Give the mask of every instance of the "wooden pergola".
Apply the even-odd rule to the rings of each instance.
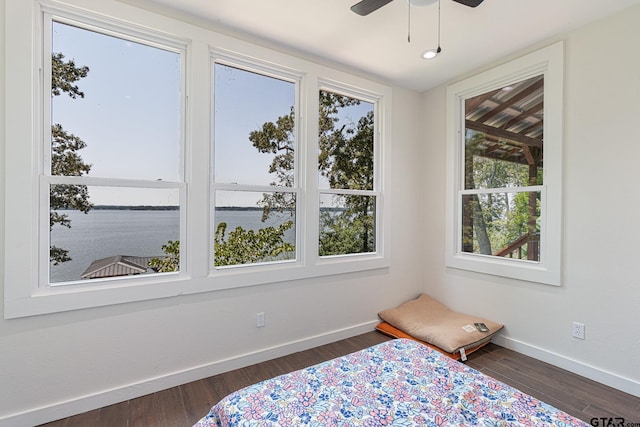
[[[465,156],[477,156],[517,163],[529,168],[529,185],[537,185],[538,170],[543,166],[543,116],[544,108],[543,89],[544,83],[543,76],[537,76],[465,100],[465,128],[484,134],[484,140],[474,145],[472,151],[468,146]],[[496,251],[491,255],[512,257],[522,253],[522,247],[527,246],[527,260],[539,260],[539,235],[536,231],[537,211],[535,193],[530,193],[529,197],[527,233],[505,247]],[[473,234],[473,215],[465,215],[465,223],[462,228]],[[462,250],[466,252],[473,252],[473,239],[464,238]]]

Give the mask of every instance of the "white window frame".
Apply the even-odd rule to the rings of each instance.
[[[561,285],[561,241],[562,199],[563,75],[563,43],[559,42],[451,85],[447,89],[447,153],[446,254],[445,258],[447,267],[551,285]],[[544,75],[544,157],[543,182],[541,186],[518,188],[518,192],[528,190],[541,192],[541,212],[540,261],[538,262],[468,253],[461,251],[462,195],[467,193],[464,188],[464,100],[536,76]]]
[[[80,279],[70,282],[50,283],[50,266],[46,261],[49,257],[50,235],[47,231],[49,227],[49,185],[62,184],[127,188],[166,189],[179,190],[180,221],[180,266],[185,266],[186,204],[186,183],[184,179],[185,92],[186,49],[187,45],[184,41],[172,39],[149,31],[139,31],[125,27],[122,23],[111,20],[99,19],[78,15],[68,10],[42,5],[43,44],[42,49],[42,87],[41,91],[43,110],[41,121],[42,125],[42,158],[40,175],[40,200],[39,204],[40,214],[39,234],[40,242],[39,289],[45,291],[52,287],[65,286],[94,286],[113,281],[134,283],[151,280],[150,275],[131,276],[103,279]],[[180,120],[180,138],[179,181],[167,181],[94,177],[88,176],[59,176],[51,174],[51,104],[46,94],[50,87],[51,77],[51,29],[53,21],[107,36],[112,36],[151,47],[179,54],[181,59],[179,84],[181,93]],[[160,273],[152,276],[179,275],[187,275],[186,268],[182,268],[177,273]]]
[[[215,194],[217,190],[230,191],[240,191],[269,193],[273,192],[292,193],[296,195],[295,223],[296,237],[296,248],[295,259],[282,261],[222,266],[214,266],[212,261],[210,265],[210,276],[223,275],[225,270],[241,268],[248,269],[259,269],[280,268],[281,264],[300,263],[302,258],[302,240],[303,223],[301,219],[303,209],[300,203],[303,193],[300,176],[301,158],[300,128],[302,124],[300,116],[301,109],[300,92],[303,73],[283,67],[278,67],[273,64],[216,49],[211,49],[211,59],[212,75],[215,64],[220,64],[236,68],[243,71],[255,73],[262,76],[278,79],[295,85],[294,104],[295,130],[294,169],[294,182],[292,187],[222,183],[216,182],[215,177],[215,159],[211,159],[211,208],[212,218],[210,230],[210,260],[214,260],[215,214]],[[215,140],[212,131],[211,145],[213,154],[215,158]],[[215,113],[212,108],[212,116],[211,120],[212,126],[215,122]],[[212,102],[215,95],[212,90]]]
[[[369,253],[358,253],[335,255],[321,256],[318,254],[319,250],[319,235],[316,241],[315,252],[320,260],[324,260],[339,259],[345,257],[358,257],[363,258],[375,256],[380,251],[384,252],[384,247],[382,243],[383,232],[381,236],[377,230],[382,230],[383,223],[382,194],[380,190],[382,186],[381,175],[382,177],[381,162],[381,148],[380,139],[382,123],[380,118],[381,104],[380,96],[374,93],[369,92],[347,87],[337,82],[320,79],[318,91],[325,91],[373,104],[374,108],[374,172],[374,181],[373,190],[336,189],[326,188],[318,188],[318,199],[323,195],[349,195],[375,197],[376,202],[375,207],[375,214],[376,220],[375,231],[376,251]],[[316,214],[319,215],[319,208]]]
[[[270,283],[386,268],[390,266],[390,197],[385,192],[390,183],[392,88],[370,80],[215,32],[113,0],[94,2],[88,11],[85,0],[6,0],[5,27],[7,40],[21,40],[7,44],[5,51],[5,95],[12,108],[5,109],[5,225],[4,318],[13,318],[147,300]],[[43,91],[43,14],[45,10],[91,26],[116,30],[144,40],[157,40],[163,47],[170,40],[185,48],[184,163],[184,182],[153,184],[180,188],[183,220],[181,230],[181,268],[179,273],[141,275],[135,278],[107,279],[63,286],[39,286],[39,259],[49,252],[41,249],[44,240],[39,230],[45,201],[38,187],[53,180],[94,185],[149,186],[148,181],[117,181],[86,177],[43,177],[43,98],[50,98],[50,87]],[[296,230],[299,237],[296,262],[252,265],[226,269],[210,269],[211,241],[207,231],[211,230],[211,107],[211,54],[213,50],[281,71],[287,70],[300,78],[298,130],[299,192]],[[322,84],[334,84],[353,94],[368,94],[377,101],[376,111],[379,127],[377,132],[378,204],[377,253],[322,258],[317,257],[318,235],[318,173],[317,169],[318,91]]]
[[[277,68],[269,61],[261,61],[237,52],[217,48],[211,50],[211,68],[215,61],[243,69],[277,77],[293,79],[300,78],[297,129],[296,177],[299,181],[296,208],[296,261],[247,264],[211,268],[208,276],[215,279],[212,289],[225,289],[322,276],[385,268],[390,267],[390,221],[384,220],[385,212],[389,209],[388,198],[382,189],[388,186],[389,173],[388,162],[390,147],[381,141],[391,141],[390,88],[327,69],[323,69],[323,75],[283,66]],[[317,162],[318,146],[318,111],[319,93],[320,89],[329,89],[335,92],[375,103],[376,125],[375,156],[376,179],[374,191],[366,195],[376,195],[377,223],[377,241],[376,252],[319,257],[318,253],[319,239],[319,198],[320,194]],[[232,186],[214,183],[211,176],[211,200],[213,200],[213,192],[218,189],[252,189],[252,186]],[[209,251],[213,257],[212,242]],[[210,231],[215,231],[211,222]]]

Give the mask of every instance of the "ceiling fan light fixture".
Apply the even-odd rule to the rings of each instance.
[[[379,9],[394,0],[361,0],[352,6],[351,10],[358,15],[365,16]],[[476,7],[485,0],[452,0],[458,3],[471,7]],[[421,6],[426,6],[440,0],[408,0],[410,5]]]
[[[426,51],[422,54],[422,58],[425,59],[433,59],[439,55],[441,53],[442,49],[439,47],[436,49],[430,49]]]

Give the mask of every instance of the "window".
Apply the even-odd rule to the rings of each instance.
[[[214,165],[213,202],[213,267],[296,260],[296,229],[297,195],[299,191],[296,164],[297,145],[296,140],[296,82],[281,75],[271,76],[259,71],[250,71],[220,62],[214,62]]]
[[[169,271],[158,267],[167,262],[161,248],[169,241],[180,241],[180,202],[184,189],[182,173],[182,52],[175,47],[161,46],[149,40],[135,40],[129,35],[104,28],[90,28],[65,17],[45,14],[51,49],[44,49],[46,71],[50,78],[44,79],[46,87],[51,87],[51,97],[44,102],[44,163],[40,185],[43,200],[40,236],[48,238],[48,244],[41,246],[41,286],[69,284],[85,280],[131,276]],[[179,271],[179,259],[175,257],[171,271]]]
[[[535,76],[465,100],[464,163],[464,191],[460,191],[462,208],[461,252],[539,261],[540,257],[539,247],[541,194],[543,189],[543,155],[544,103],[543,96],[544,76]]]
[[[319,256],[331,256],[376,252],[376,228],[377,194],[374,190],[375,178],[375,103],[327,90],[321,90],[319,94],[319,150],[318,163],[320,187],[319,234]]]
[[[298,261],[308,265],[312,261],[311,254],[316,253],[323,258],[362,254],[376,256],[378,242],[376,214],[379,210],[375,135],[379,126],[374,112],[379,102],[373,95],[354,92],[335,84],[321,83],[318,108],[313,109],[319,127],[318,136],[317,176],[319,200],[318,215],[314,221],[303,219],[297,201],[304,190],[299,184],[304,162],[299,159],[296,98],[299,76],[269,66],[214,52],[214,130],[213,219],[213,269],[219,269],[232,266]],[[303,240],[301,234],[318,245],[302,260],[297,249]],[[315,185],[307,185],[307,194],[315,190]]]
[[[448,91],[449,139],[448,159],[449,188],[449,210],[447,266],[550,284],[560,284],[560,241],[562,92],[562,44],[557,44],[451,86]]]
[[[206,30],[113,0],[98,1],[87,10],[83,0],[25,2],[13,0],[6,3],[6,38],[24,41],[6,46],[6,95],[13,107],[6,110],[6,200],[5,257],[5,318],[19,317],[389,267],[390,221],[383,220],[389,198],[384,191],[389,176],[386,161],[390,152],[391,88],[352,75]],[[320,112],[319,97],[339,100],[330,111]],[[330,126],[318,128],[321,116],[331,120]]]

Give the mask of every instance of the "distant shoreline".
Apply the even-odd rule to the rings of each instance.
[[[161,206],[149,205],[96,205],[91,208],[91,210],[109,210],[132,211],[179,211],[179,206],[169,206],[165,205]],[[263,211],[263,207],[243,206],[227,206],[223,207],[216,207],[215,211]],[[345,210],[344,208],[330,207],[322,207],[319,211],[340,212]],[[61,211],[72,211],[75,209],[57,209]]]
[[[141,211],[178,211],[180,206],[166,206],[144,205],[96,205],[91,208],[91,210],[118,210]],[[217,207],[216,210],[221,211],[261,211],[264,209],[260,207]],[[74,210],[72,209],[60,209],[63,210]]]
[[[91,208],[91,210],[142,210],[165,211],[175,211],[179,210],[179,206],[163,206],[141,205],[126,206],[118,205],[96,205]]]

